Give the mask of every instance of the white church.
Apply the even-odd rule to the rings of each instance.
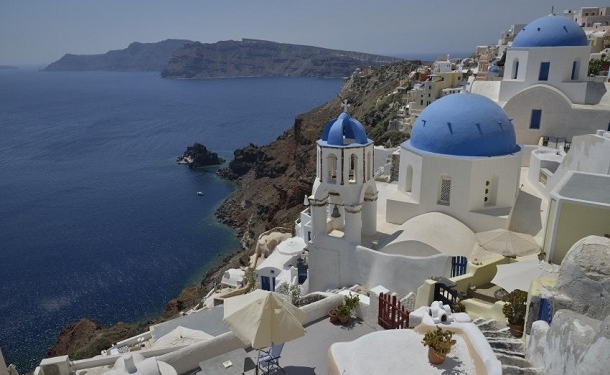
[[[569,144],[574,136],[593,133],[598,130],[610,130],[610,94],[606,76],[590,77],[587,73],[591,50],[585,33],[578,24],[567,18],[552,15],[534,20],[523,28],[516,36],[506,52],[504,75],[502,81],[470,81],[470,92],[486,96],[499,104],[512,120],[516,134],[517,142],[525,144],[545,144],[550,140],[556,143]]]
[[[520,231],[534,236],[545,253],[546,260],[558,264],[574,242],[589,234],[604,236],[610,231],[603,219],[610,216],[610,191],[598,191],[610,185],[610,133],[606,131],[610,122],[608,83],[586,76],[589,51],[584,33],[574,22],[561,17],[549,16],[530,22],[517,36],[507,53],[504,81],[476,81],[471,86],[471,92],[449,95],[435,101],[421,112],[414,124],[410,139],[399,145],[398,183],[379,183],[374,180],[374,148],[361,123],[345,112],[327,124],[317,145],[317,172],[311,195],[305,199],[310,207],[302,212],[298,230],[308,244],[309,290],[324,290],[358,284],[368,287],[382,285],[402,295],[415,291],[429,276],[449,276],[453,256],[470,256],[476,245],[475,234],[499,228]],[[573,196],[567,197],[550,188],[565,185],[564,177],[582,181],[596,181],[586,190],[590,197],[578,196],[590,212],[577,218],[584,230],[570,231],[564,225]],[[562,137],[574,146],[565,162],[567,148],[553,149],[540,141],[545,137]],[[541,174],[552,183],[547,187],[541,184]],[[561,243],[562,249],[554,254],[552,249]]]

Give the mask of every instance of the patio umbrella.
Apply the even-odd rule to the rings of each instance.
[[[179,326],[174,329],[154,342],[153,347],[157,348],[161,347],[165,347],[181,345],[190,345],[195,343],[213,338],[214,337],[202,331],[198,330],[189,329],[182,326]]]
[[[306,317],[305,313],[293,305],[281,294],[258,289],[251,293],[226,299],[224,303],[224,323],[245,343],[256,349],[269,347],[274,343],[283,343],[305,335],[305,330],[302,325]]]
[[[556,278],[560,267],[536,260],[523,261],[506,264],[496,265],[497,269],[496,275],[490,282],[504,289],[508,292],[518,289],[528,291],[532,281],[540,278],[547,277]]]
[[[540,251],[540,247],[536,242],[533,236],[523,233],[515,232],[504,229],[495,229],[493,230],[476,233],[475,238],[479,245],[486,250],[492,252],[508,257],[518,257],[535,254]]]

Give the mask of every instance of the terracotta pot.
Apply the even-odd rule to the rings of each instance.
[[[349,316],[345,317],[347,316],[341,316],[340,318],[339,316],[339,320],[342,324],[346,324],[349,320]]]
[[[447,354],[437,353],[433,348],[429,347],[428,354],[428,358],[431,364],[439,365],[443,363]]]
[[[329,321],[333,323],[337,322],[338,320],[338,314],[336,310],[337,309],[333,309],[329,311]]]
[[[524,325],[523,324],[517,325],[509,324],[509,330],[512,335],[517,338],[521,338],[523,334],[524,329]]]

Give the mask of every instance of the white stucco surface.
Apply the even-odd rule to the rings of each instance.
[[[399,227],[397,234],[399,233],[398,237],[378,251],[390,254],[398,254],[412,256],[425,256],[437,254],[446,254],[454,256],[464,256],[468,257],[472,251],[475,244],[475,239],[474,232],[465,225],[456,219],[448,215],[437,212],[430,212],[414,217]]]

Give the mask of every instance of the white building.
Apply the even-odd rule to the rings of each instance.
[[[452,256],[468,256],[474,245],[474,232],[506,226],[518,189],[521,164],[521,149],[516,143],[512,124],[500,107],[487,98],[474,94],[463,93],[445,96],[426,108],[417,119],[410,140],[401,145],[398,184],[384,184],[383,207],[376,207],[379,193],[371,172],[373,145],[367,137],[361,124],[344,112],[337,120],[329,122],[318,144],[317,175],[309,202],[309,210],[301,214],[301,233],[312,242],[309,247],[309,290],[324,290],[347,285],[360,284],[370,287],[381,285],[404,295],[415,290],[430,275],[449,276]],[[441,225],[444,235],[439,238],[437,225]]]
[[[565,17],[549,16],[532,21],[517,35],[507,53],[503,80],[498,82],[480,81],[473,81],[469,91],[486,96],[500,104],[512,120],[516,133],[517,142],[525,144],[538,144],[543,137],[564,140],[569,143],[574,136],[593,133],[599,129],[608,129],[610,125],[610,95],[607,91],[610,87],[605,78],[588,77],[587,72],[590,50],[586,35],[579,25]]]
[[[513,126],[504,111],[492,101],[480,95],[463,93],[451,95],[439,99],[423,111],[414,124],[410,140],[402,143],[398,189],[404,196],[387,200],[387,222],[400,224],[413,217],[428,212],[443,212],[459,220],[476,232],[501,227],[506,229],[508,217],[517,193],[521,162],[521,148],[516,144]]]

